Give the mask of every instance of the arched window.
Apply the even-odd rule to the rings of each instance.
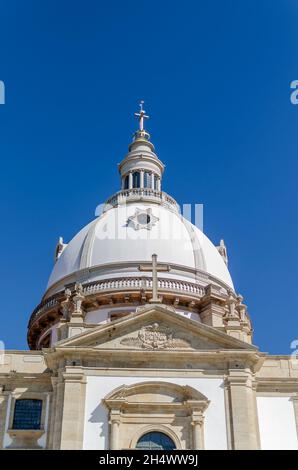
[[[173,450],[176,448],[173,441],[170,437],[163,433],[159,432],[150,432],[145,434],[141,437],[137,443],[136,448],[143,450]]]
[[[144,175],[144,188],[151,188],[152,186],[152,176],[149,172],[145,172]]]
[[[125,191],[127,189],[129,189],[129,175],[126,175],[124,179],[124,187]]]
[[[134,172],[132,176],[133,180],[133,188],[139,188],[140,186],[140,173],[138,172]]]
[[[13,423],[13,429],[23,429],[21,430],[29,429],[33,430],[40,429],[41,427],[42,400],[34,399],[18,399],[15,403]]]

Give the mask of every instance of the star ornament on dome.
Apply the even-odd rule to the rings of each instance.
[[[145,210],[136,208],[134,215],[128,217],[127,224],[128,226],[132,226],[135,230],[144,229],[151,230],[154,225],[159,221],[159,218],[153,215],[151,207]]]

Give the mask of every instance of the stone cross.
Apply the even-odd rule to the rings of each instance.
[[[143,131],[144,129],[144,119],[149,119],[149,116],[148,116],[143,108],[144,101],[140,101],[139,107],[140,105],[140,111],[139,113],[135,113],[134,115],[139,118],[139,127],[140,131]]]
[[[151,303],[160,303],[163,301],[159,298],[158,293],[158,277],[157,273],[160,272],[166,272],[170,271],[170,266],[162,264],[159,265],[157,262],[157,255],[153,253],[152,258],[152,265],[150,266],[139,265],[139,270],[145,272],[152,271],[152,298],[148,301]]]

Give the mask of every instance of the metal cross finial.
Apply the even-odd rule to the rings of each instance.
[[[151,271],[152,273],[152,297],[149,302],[152,303],[160,303],[163,301],[159,298],[158,293],[158,274],[156,273],[161,272],[170,271],[170,266],[163,264],[158,264],[157,261],[157,255],[153,253],[152,258],[152,264],[148,266],[140,265],[139,268],[140,271]]]
[[[144,101],[142,99],[139,104],[140,108],[140,109],[139,113],[134,113],[134,114],[139,120],[139,127],[140,131],[143,131],[144,129],[144,119],[149,119],[149,116],[148,116],[143,108]]]

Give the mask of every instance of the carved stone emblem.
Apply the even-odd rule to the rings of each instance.
[[[174,333],[167,327],[161,327],[158,323],[154,323],[154,324],[143,327],[138,333],[138,337],[130,337],[122,339],[120,343],[127,346],[131,346],[146,349],[152,350],[163,349],[169,349],[190,348],[191,346],[189,342],[183,339],[174,337]]]
[[[127,224],[131,226],[136,230],[143,229],[151,230],[152,227],[156,224],[159,219],[159,218],[153,215],[151,210],[153,209],[149,208],[145,210],[137,208],[134,215],[129,217],[127,221]]]

